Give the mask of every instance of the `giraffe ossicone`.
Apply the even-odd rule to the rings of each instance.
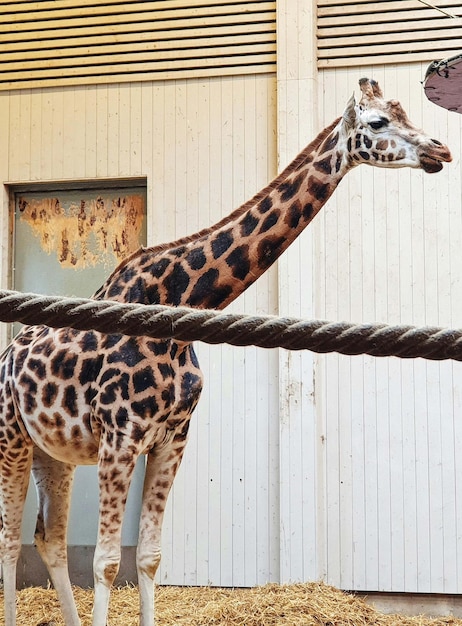
[[[191,343],[37,326],[24,327],[0,357],[0,557],[3,567],[5,614],[5,626],[16,625],[15,587],[17,562],[21,540],[20,529],[30,470],[38,491],[38,513],[35,541],[58,595],[66,626],[81,626],[68,577],[66,535],[72,481],[76,464],[97,464],[99,485],[99,524],[94,560],[95,593],[92,626],[106,626],[110,589],[119,568],[122,521],[128,489],[138,456],[147,455],[137,554],[141,626],[154,626],[154,578],[160,559],[160,534],[166,501],[186,444],[190,417],[199,399],[203,379]],[[448,148],[413,126],[398,101],[386,101],[376,81],[361,79],[361,100],[350,99],[342,116],[325,129],[266,188],[214,226],[174,242],[138,250],[117,267],[93,297],[126,302],[190,306],[197,308],[225,308],[270,267],[311,221],[349,170],[362,163],[380,167],[411,167],[437,173],[451,158]]]

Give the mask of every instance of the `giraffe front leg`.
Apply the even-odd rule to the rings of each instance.
[[[98,534],[93,563],[94,579],[94,602],[92,622],[92,626],[106,626],[111,587],[119,569],[121,554],[121,536],[122,524],[128,492],[136,462],[140,453],[134,446],[129,449],[124,447],[114,451],[107,442],[100,444],[100,450],[98,462],[99,494],[99,515]]]
[[[158,450],[157,446],[148,454],[143,492],[143,499],[140,520],[140,527],[137,551],[137,569],[140,598],[140,626],[154,626],[154,578],[161,560],[161,529],[167,498],[182,457],[186,442],[186,438],[181,438],[181,441],[174,441]]]
[[[0,559],[2,566],[4,597],[4,608],[5,626],[16,626],[16,577],[17,563],[21,546],[21,526],[24,504],[28,488],[32,458],[32,447],[27,447],[11,450],[0,449],[0,500],[1,518],[0,541]]]
[[[65,626],[80,626],[80,620],[77,611],[69,577],[67,555],[67,531],[71,493],[76,465],[67,464],[57,461],[38,448],[34,448],[32,471],[36,486],[38,498],[38,515],[35,536],[35,545],[48,570],[52,582],[57,594],[63,615]]]

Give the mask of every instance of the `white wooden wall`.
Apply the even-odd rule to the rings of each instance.
[[[332,354],[316,358],[316,395],[317,417],[322,440],[318,442],[318,466],[320,473],[319,505],[324,529],[320,573],[330,582],[344,588],[390,591],[460,593],[462,589],[462,465],[460,449],[462,438],[462,367],[461,363],[337,356]],[[417,170],[385,171],[362,166],[347,176],[314,225],[316,248],[314,259],[317,279],[316,317],[320,319],[460,327],[462,323],[462,271],[461,116],[435,106],[425,98],[421,84],[427,63],[322,71],[319,86],[325,124],[338,113],[339,101],[352,91],[359,76],[375,77],[384,88],[386,98],[399,98],[414,123],[450,146],[455,161],[434,177]]]
[[[279,493],[277,352],[219,346],[198,345],[198,355],[206,377],[206,386],[194,418],[184,459],[174,485],[165,518],[163,534],[163,553],[158,580],[168,584],[188,584],[251,585],[279,579]],[[207,94],[201,89],[174,88],[167,84],[165,113],[157,120],[160,129],[175,126],[175,135],[166,140],[162,152],[155,156],[154,171],[158,171],[158,193],[154,191],[154,205],[159,200],[159,224],[164,221],[164,230],[174,220],[176,235],[197,231],[199,227],[213,223],[249,197],[275,174],[276,168],[276,145],[275,126],[276,100],[274,76],[249,79],[224,79],[218,83],[211,82]],[[273,270],[234,303],[231,310],[258,313],[277,311],[277,274]],[[157,239],[166,240],[172,237],[165,232]],[[177,208],[169,216],[168,206]]]

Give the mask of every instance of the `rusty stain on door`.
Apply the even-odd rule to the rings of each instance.
[[[39,239],[41,248],[48,254],[56,254],[57,259],[62,267],[80,269],[93,266],[105,259],[112,265],[115,257],[117,262],[139,247],[139,240],[144,218],[144,200],[142,195],[132,194],[118,197],[105,197],[101,195],[95,198],[71,202],[67,205],[62,204],[58,198],[54,197],[38,199],[18,197],[19,219],[28,224],[34,235]]]

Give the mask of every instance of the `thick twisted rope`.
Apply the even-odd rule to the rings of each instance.
[[[41,324],[57,328],[68,327],[83,330],[93,329],[101,332],[160,338],[173,338],[184,341],[201,341],[211,344],[226,343],[237,346],[253,345],[266,348],[281,347],[290,350],[309,350],[319,353],[336,352],[348,355],[396,356],[402,358],[413,358],[420,357],[433,360],[462,360],[462,331],[429,326],[420,328],[408,325],[358,324],[345,322],[311,321],[294,318],[281,318],[273,316],[253,316],[219,312],[212,310],[199,310],[182,307],[174,308],[158,305],[127,304],[104,300],[48,296],[4,290],[0,290],[0,320],[6,322],[18,321],[31,325]]]

